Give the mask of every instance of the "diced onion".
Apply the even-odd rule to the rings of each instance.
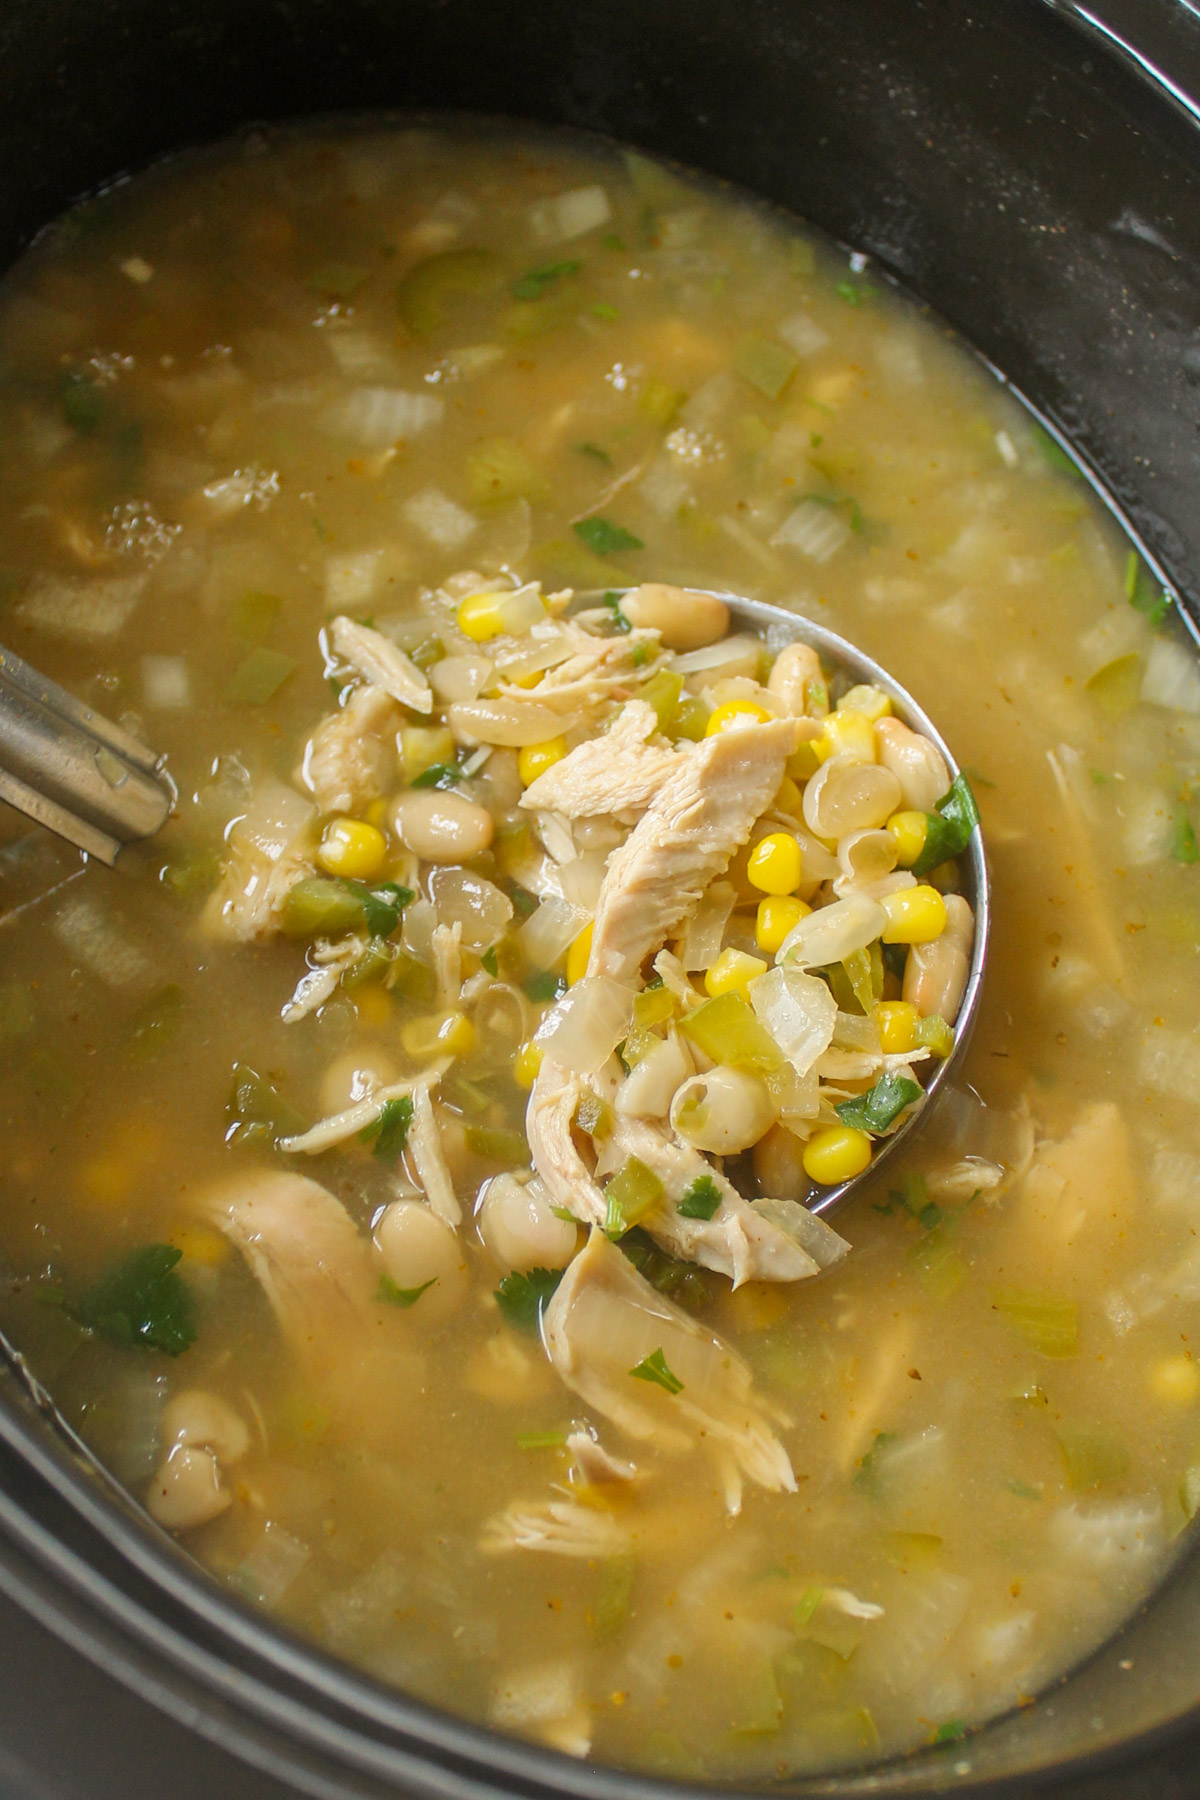
[[[354,389],[324,415],[326,428],[336,435],[347,437],[369,449],[384,449],[439,422],[444,414],[444,404],[438,396],[385,386],[362,386]]]
[[[1193,714],[1200,714],[1200,666],[1195,653],[1169,637],[1159,636],[1154,639],[1148,654],[1142,688],[1142,699],[1153,704]]]
[[[430,895],[440,923],[446,925],[462,924],[462,941],[468,948],[482,949],[496,942],[508,927],[513,915],[512,901],[493,882],[468,869],[456,866],[443,866],[433,869],[430,878]]]
[[[147,655],[141,658],[144,700],[147,707],[153,709],[185,709],[191,704],[191,692],[187,664],[184,658],[177,656]]]
[[[634,989],[597,975],[583,979],[561,1000],[537,1033],[538,1040],[553,1057],[575,1073],[584,1076],[594,1074],[606,1063],[629,1030],[633,1015]]]
[[[258,785],[246,814],[233,825],[230,836],[232,843],[251,846],[274,862],[306,828],[316,815],[311,802],[273,777],[266,777]]]
[[[791,315],[777,326],[777,334],[799,357],[806,357],[814,354],[830,342],[829,335],[803,310]]]
[[[425,963],[433,963],[433,933],[438,923],[437,909],[427,900],[419,899],[407,905],[403,913],[402,940],[403,946],[410,955]]]
[[[446,704],[473,702],[492,677],[494,669],[491,659],[483,655],[469,654],[452,655],[439,659],[429,670],[428,679],[439,699]]]
[[[590,916],[595,913],[609,853],[602,850],[591,850],[557,866],[564,898],[574,907],[581,908]]]
[[[842,961],[855,950],[864,948],[881,936],[888,923],[888,917],[883,907],[869,896],[859,895],[840,900],[807,915],[784,941],[776,958],[778,964],[793,963],[803,967],[822,967]]]
[[[474,515],[459,505],[439,489],[430,487],[413,496],[404,503],[402,511],[406,519],[433,544],[446,549],[458,549],[477,531],[479,522]]]
[[[747,990],[755,1012],[764,1027],[779,1046],[798,1075],[805,1076],[832,1041],[838,1013],[836,1002],[828,986],[817,977],[804,974],[797,966],[774,968],[751,982]]]
[[[687,927],[680,949],[680,960],[685,971],[700,971],[709,969],[720,955],[726,930],[736,899],[736,892],[731,882],[713,881],[702,897],[699,907]]]
[[[547,895],[517,932],[517,942],[525,959],[536,968],[549,969],[562,960],[571,944],[587,924],[589,913],[563,899]]]
[[[831,1040],[836,1046],[878,1056],[882,1054],[882,1046],[878,1026],[873,1018],[837,1011]]]
[[[849,1245],[830,1226],[798,1202],[765,1198],[751,1201],[753,1208],[795,1241],[824,1269],[839,1261],[848,1253]]]
[[[268,1519],[258,1540],[234,1573],[238,1584],[250,1589],[261,1604],[274,1605],[282,1598],[309,1559],[311,1552],[308,1546],[272,1521]]]
[[[851,531],[849,524],[839,511],[812,500],[803,500],[793,510],[771,540],[773,546],[793,549],[819,563],[825,563],[850,541]]]
[[[750,634],[734,634],[715,643],[674,657],[671,666],[675,672],[685,675],[719,669],[726,675],[739,674],[752,675],[757,671],[762,645],[758,638]]]
[[[530,226],[535,238],[546,244],[562,242],[581,236],[607,222],[611,216],[611,208],[605,188],[597,183],[571,190],[535,204],[529,211]]]
[[[543,704],[513,700],[478,700],[470,703],[452,704],[447,711],[448,722],[458,740],[472,744],[481,742],[517,748],[546,741],[563,734],[578,722],[578,714],[562,712]]]

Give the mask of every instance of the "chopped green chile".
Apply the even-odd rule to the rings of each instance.
[[[273,699],[299,666],[297,659],[267,647],[260,647],[250,653],[238,667],[225,689],[225,698],[229,703],[261,706]]]
[[[472,1154],[492,1162],[507,1166],[524,1161],[528,1155],[528,1147],[523,1133],[512,1129],[497,1127],[472,1125],[465,1127],[464,1138],[466,1147]]]
[[[308,1122],[270,1080],[245,1063],[240,1062],[234,1065],[230,1095],[226,1108],[225,1142],[229,1144],[274,1146],[279,1138],[304,1132]]]
[[[404,908],[413,898],[412,891],[394,883],[380,883],[370,886],[361,882],[335,877],[314,876],[298,881],[288,892],[281,913],[282,928],[288,936],[300,939],[337,936],[364,929],[384,939],[395,929]]]
[[[721,1063],[753,1073],[770,1074],[781,1068],[785,1060],[778,1046],[760,1023],[750,1005],[736,993],[726,993],[706,1001],[680,1021],[680,1029],[684,1035],[694,1041],[714,1063]]]
[[[637,1027],[647,1030],[672,1020],[675,1016],[676,1002],[670,991],[661,982],[656,986],[648,986],[636,995],[634,1002],[634,1020]]]
[[[1074,1491],[1087,1492],[1121,1481],[1131,1469],[1131,1458],[1127,1444],[1118,1432],[1104,1424],[1062,1419],[1054,1426],[1069,1484]]]
[[[467,247],[446,251],[419,262],[410,269],[396,289],[396,310],[408,329],[419,336],[426,336],[442,327],[457,304],[491,294],[501,287],[504,276],[503,261],[495,254],[485,249]]]
[[[1078,1304],[1067,1297],[1005,1288],[996,1290],[992,1295],[991,1306],[1009,1328],[1040,1354],[1053,1358],[1068,1358],[1078,1354]]]
[[[913,1030],[914,1047],[928,1049],[938,1059],[943,1060],[949,1056],[955,1045],[955,1031],[938,1014],[916,1020]]]
[[[629,1156],[604,1189],[607,1210],[604,1230],[609,1236],[618,1237],[652,1213],[661,1203],[664,1193],[662,1180],[636,1156]]]
[[[615,1117],[613,1110],[607,1101],[589,1091],[583,1094],[577,1108],[575,1122],[578,1128],[597,1141],[602,1141],[611,1135],[614,1127]]]
[[[767,399],[777,400],[785,390],[799,366],[798,359],[779,342],[759,335],[753,335],[743,342],[734,358],[733,367],[737,373]]]

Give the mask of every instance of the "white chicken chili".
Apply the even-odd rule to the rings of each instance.
[[[227,1591],[386,1682],[501,1731],[600,1762],[689,1778],[756,1783],[956,1742],[1031,1699],[1116,1628],[1167,1572],[1200,1499],[1200,682],[1193,645],[1142,561],[1057,449],[937,322],[891,292],[863,263],[747,199],[590,140],[391,120],[249,137],[146,174],[72,212],[7,274],[0,292],[0,642],[166,754],[181,799],[154,842],[122,852],[113,871],[4,816],[0,838],[0,1324],[70,1426]],[[893,673],[961,759],[961,772],[881,688],[815,647],[827,632]],[[972,1024],[969,971],[989,919],[973,874],[979,815],[991,876],[987,980]]]

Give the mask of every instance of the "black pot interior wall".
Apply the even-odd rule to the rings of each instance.
[[[733,0],[430,0],[6,0],[0,33],[0,251],[14,249],[75,195],[168,149],[214,137],[246,121],[346,108],[447,106],[574,123],[635,141],[732,178],[795,209],[878,260],[939,310],[1071,437],[1185,596],[1200,606],[1200,531],[1188,467],[1200,427],[1200,135],[1104,50],[1035,0]],[[1139,0],[1144,19],[1184,10]],[[1182,48],[1200,61],[1200,27]]]
[[[1200,137],[1185,115],[1038,0],[625,0],[248,0],[5,0],[0,22],[0,258],[11,255],[73,197],[170,149],[216,137],[248,120],[377,107],[457,108],[567,122],[609,133],[727,176],[798,211],[878,261],[936,308],[1068,433],[1187,598],[1200,606],[1200,515],[1192,491],[1192,463],[1200,427]],[[1132,1633],[1056,1696],[973,1742],[974,1773],[1002,1774],[1102,1748],[1194,1706],[1200,1686],[1200,1570],[1195,1559]],[[914,1764],[894,1789],[953,1779],[947,1760],[937,1770]],[[1131,0],[1156,21],[1185,11],[1162,0]],[[1200,72],[1200,23],[1183,44]]]

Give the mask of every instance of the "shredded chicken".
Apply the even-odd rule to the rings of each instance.
[[[445,1010],[456,1008],[460,1001],[462,985],[461,944],[463,926],[457,921],[451,926],[439,924],[433,928],[431,943],[438,989],[439,1005]]]
[[[242,1253],[265,1294],[288,1341],[306,1357],[317,1356],[340,1339],[359,1337],[378,1281],[369,1246],[342,1205],[317,1182],[290,1172],[256,1173],[214,1189],[203,1198],[203,1212]]]
[[[322,813],[354,813],[383,795],[393,751],[391,740],[403,717],[391,695],[378,685],[368,684],[355,689],[344,707],[324,718],[307,744],[297,781],[311,793]]]
[[[257,942],[276,936],[280,928],[280,914],[289,892],[297,882],[312,875],[315,868],[306,850],[290,848],[273,858],[251,843],[235,839],[230,843],[219,883],[206,902],[201,921],[206,932],[238,942]]]
[[[480,1550],[494,1554],[524,1549],[583,1559],[607,1558],[627,1553],[632,1545],[629,1530],[610,1513],[569,1500],[514,1503],[487,1522],[480,1540]]]
[[[430,1095],[431,1082],[423,1078],[412,1087],[413,1116],[408,1135],[407,1146],[420,1184],[433,1211],[447,1224],[456,1229],[461,1222],[462,1214],[442,1145],[440,1131]]]
[[[615,1483],[627,1484],[636,1480],[638,1472],[635,1463],[612,1456],[588,1430],[578,1430],[568,1435],[565,1446],[572,1457],[574,1467],[582,1481],[591,1486],[606,1486]]]
[[[668,778],[680,769],[689,755],[658,737],[658,717],[645,701],[634,700],[624,705],[607,734],[583,742],[530,783],[519,803],[523,808],[552,810],[570,819],[645,809]]]
[[[720,1459],[728,1458],[739,1473],[769,1490],[795,1490],[795,1478],[786,1452],[773,1431],[764,1404],[755,1396],[748,1367],[730,1346],[656,1292],[600,1230],[592,1230],[585,1248],[570,1264],[543,1317],[543,1337],[551,1363],[567,1386],[626,1433],[668,1454],[685,1453],[701,1443]],[[641,1379],[632,1372],[647,1364],[668,1370],[670,1391],[653,1379]]]
[[[646,957],[657,951],[691,914],[709,882],[723,871],[779,788],[786,761],[796,744],[796,722],[776,720],[723,732],[704,741],[660,790],[627,840],[610,858],[597,906],[588,971],[619,981],[635,980]]]
[[[349,664],[370,683],[410,709],[426,715],[432,711],[433,697],[428,681],[407,655],[378,631],[340,615],[331,622],[329,629],[331,645],[336,655]]]
[[[296,1023],[321,1006],[336,990],[343,974],[359,960],[366,948],[366,939],[355,934],[335,941],[318,939],[309,954],[313,965],[299,981],[291,998],[282,1008],[281,1017],[285,1023]]]
[[[386,1103],[390,1100],[415,1095],[419,1088],[426,1092],[440,1080],[452,1060],[447,1058],[429,1067],[418,1076],[375,1088],[370,1094],[343,1111],[319,1121],[305,1132],[280,1139],[278,1148],[286,1154],[317,1155],[351,1138],[378,1119]]]
[[[629,697],[636,685],[646,678],[657,662],[660,649],[658,632],[638,629],[617,637],[601,637],[588,632],[572,619],[535,626],[529,636],[535,642],[546,638],[562,645],[563,658],[546,670],[536,688],[528,689],[502,681],[501,690],[506,699],[533,699],[539,704],[568,712],[582,706],[590,708],[611,699]],[[635,651],[641,654],[642,662],[635,661]]]

